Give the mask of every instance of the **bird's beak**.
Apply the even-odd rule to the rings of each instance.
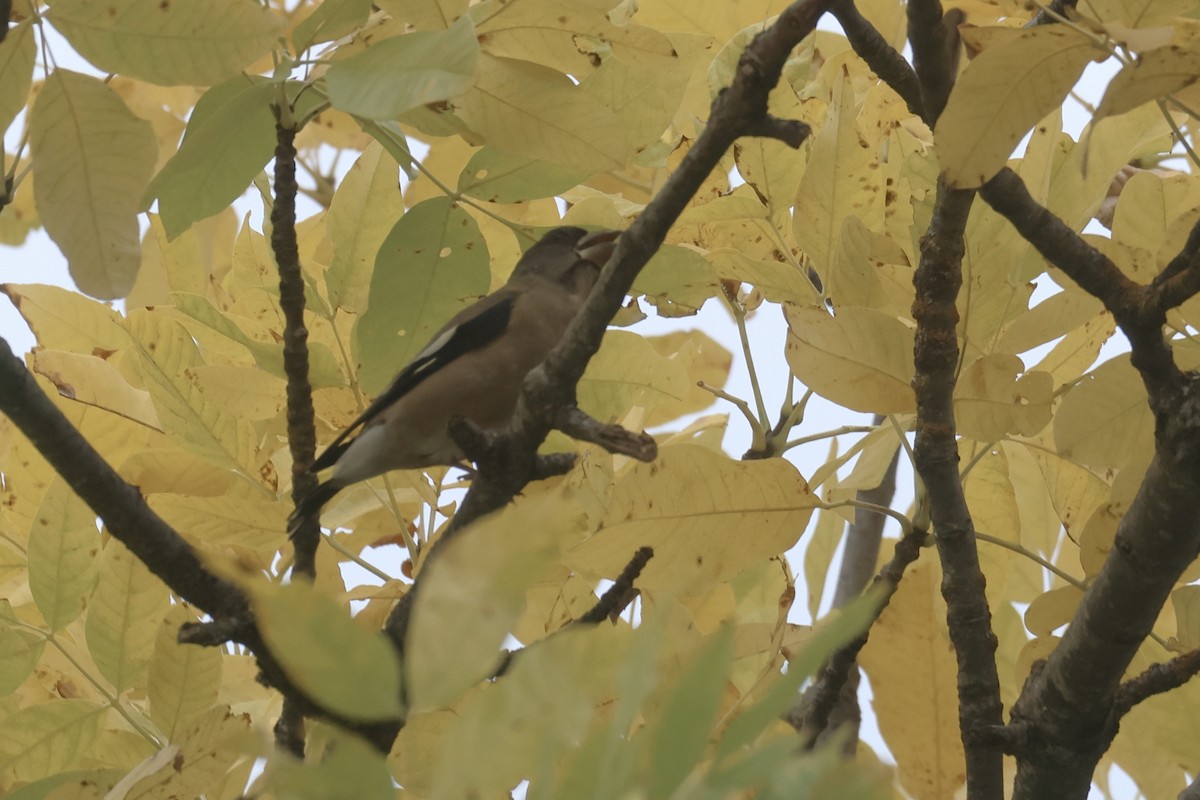
[[[603,230],[587,234],[576,244],[575,251],[579,258],[601,267],[605,265],[615,250],[616,242],[622,231],[612,230]]]

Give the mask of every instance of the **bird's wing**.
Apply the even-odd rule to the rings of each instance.
[[[503,333],[507,327],[518,292],[502,289],[462,312],[448,323],[418,355],[398,374],[389,387],[366,408],[359,417],[330,444],[312,466],[314,472],[333,466],[351,443],[353,434],[366,425],[382,411],[398,401],[424,380],[466,352],[482,347]]]

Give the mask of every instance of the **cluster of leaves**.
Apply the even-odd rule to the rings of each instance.
[[[708,416],[661,438],[659,459],[639,466],[588,447],[568,477],[532,487],[518,503],[451,542],[425,575],[403,667],[377,631],[407,581],[373,564],[367,546],[403,544],[418,574],[452,504],[442,493],[445,471],[402,473],[346,491],[328,508],[314,586],[284,585],[289,483],[278,277],[268,238],[230,208],[253,185],[272,203],[262,171],[275,152],[275,123],[302,125],[296,144],[321,210],[297,225],[309,312],[306,319],[315,411],[323,440],[345,426],[451,314],[502,283],[521,250],[547,228],[566,223],[621,228],[635,218],[703,131],[711,98],[729,82],[744,46],[783,5],[778,0],[614,3],[610,0],[334,0],[294,3],[55,0],[16,0],[14,26],[0,45],[0,123],[7,127],[24,108],[27,149],[6,157],[16,186],[0,217],[1,240],[15,245],[40,224],[64,252],[81,292],[125,301],[125,314],[74,292],[29,284],[4,287],[39,340],[26,362],[57,406],[153,508],[253,599],[264,640],[296,684],[328,710],[363,721],[397,716],[401,673],[410,692],[407,724],[387,760],[334,728],[317,728],[304,766],[247,735],[279,715],[278,696],[257,684],[251,655],[176,644],[175,633],[196,616],[116,540],[96,533],[95,517],[6,419],[0,434],[0,789],[25,797],[101,794],[239,796],[259,755],[270,756],[259,789],[307,797],[391,795],[393,779],[415,796],[489,796],[528,779],[530,797],[721,796],[887,796],[890,774],[822,752],[797,760],[791,731],[771,724],[822,659],[870,614],[862,605],[817,635],[788,621],[796,586],[784,560],[819,508],[804,563],[808,608],[816,616],[854,492],[877,485],[915,417],[913,279],[940,172],[966,186],[990,178],[1035,123],[1024,157],[1012,164],[1036,198],[1077,231],[1097,213],[1119,169],[1169,153],[1173,120],[1141,102],[1188,86],[1161,51],[1193,53],[1194,29],[1175,8],[1094,3],[1094,20],[1022,31],[993,23],[1028,17],[1016,4],[961,2],[978,29],[963,35],[976,57],[933,133],[837,34],[816,32],[795,51],[768,103],[773,115],[807,122],[816,133],[800,152],[770,138],[741,140],[690,204],[633,290],[661,316],[686,316],[711,299],[742,319],[764,301],[784,308],[789,330],[772,365],[842,408],[891,417],[805,478],[784,459],[737,462],[720,451],[725,419]],[[1128,356],[1093,365],[1116,326],[1097,300],[1073,286],[1030,308],[1045,261],[999,214],[980,204],[967,224],[955,405],[965,492],[977,527],[997,634],[1002,696],[1010,704],[1099,569],[1152,453],[1153,417]],[[908,575],[861,656],[902,785],[917,797],[951,797],[963,780],[959,718],[936,563]],[[613,329],[577,390],[583,410],[634,429],[670,424],[710,403],[694,382],[723,386],[731,356],[702,331],[646,336]],[[1132,277],[1143,281],[1177,252],[1200,215],[1200,182],[1141,171],[1124,184],[1109,236],[1088,238]],[[1196,702],[1192,687],[1131,713],[1102,766],[1120,764],[1151,798],[1176,792],[1191,758],[1183,705]],[[1113,84],[1083,142],[1062,134],[1058,106],[1088,61],[1108,56],[1114,41],[1142,54]],[[597,580],[614,577],[643,545],[656,555],[639,577],[641,624],[559,631],[594,605]],[[1197,590],[1184,584],[1135,668],[1200,642]],[[903,6],[874,0],[858,7],[898,50],[905,42]],[[47,25],[108,80],[34,64],[56,59]],[[528,645],[499,682],[485,682],[508,635]],[[1178,332],[1197,326],[1195,300],[1171,315]],[[347,585],[345,564],[367,567],[380,581]],[[1183,334],[1173,343],[1184,367],[1200,362]],[[647,309],[633,301],[615,322],[635,326]],[[329,164],[342,154],[354,164],[337,179]],[[773,429],[758,400],[757,435]]]

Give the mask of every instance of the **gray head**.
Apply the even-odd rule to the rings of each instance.
[[[609,230],[590,232],[578,227],[565,226],[553,229],[546,234],[524,254],[518,262],[509,280],[537,277],[561,283],[566,286],[583,290],[590,290],[604,265],[612,254],[621,231]]]

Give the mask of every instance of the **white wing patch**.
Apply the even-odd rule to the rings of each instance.
[[[380,474],[387,470],[379,467],[387,461],[386,424],[378,424],[368,427],[360,433],[341,455],[335,464],[332,479],[344,484],[360,481]]]
[[[414,374],[422,372],[434,363],[434,357],[447,343],[453,339],[458,330],[458,326],[453,326],[444,331],[431,342],[416,357],[413,362],[424,362],[414,369]]]

